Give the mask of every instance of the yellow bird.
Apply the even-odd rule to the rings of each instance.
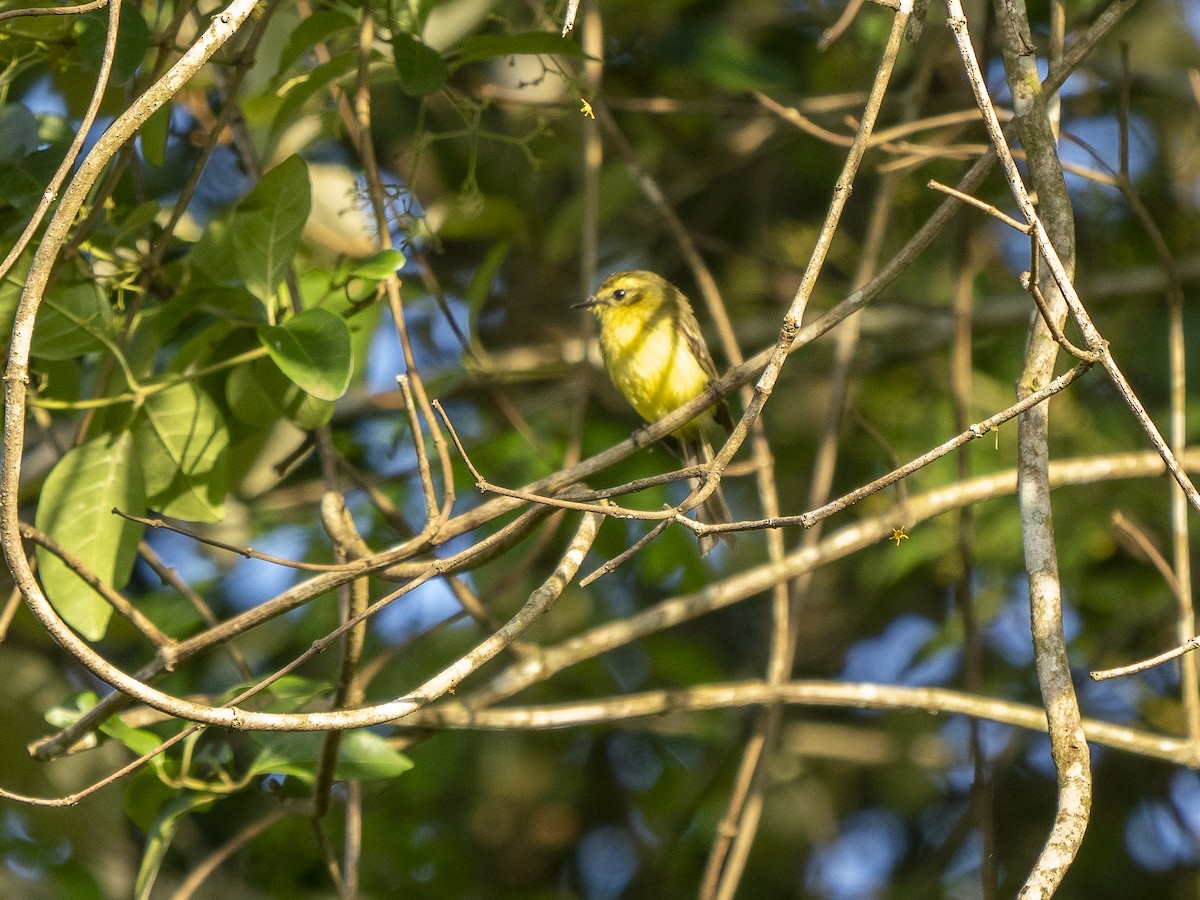
[[[593,296],[573,308],[587,308],[598,318],[600,347],[612,382],[641,417],[649,422],[657,421],[703,393],[718,374],[688,299],[682,292],[657,274],[647,271],[624,271],[607,276]],[[720,401],[663,439],[687,466],[711,463],[713,452],[704,430],[714,420],[731,432],[733,423],[726,403]],[[698,509],[699,520],[710,525],[731,522],[728,508],[719,486]],[[715,544],[714,536],[700,537],[701,554],[706,555]],[[731,542],[733,534],[720,536]]]

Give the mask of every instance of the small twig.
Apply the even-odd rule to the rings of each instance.
[[[441,518],[432,477],[432,473],[427,456],[419,414],[417,410],[408,377],[402,374],[395,377],[402,395],[414,444],[414,451],[426,507],[426,520],[431,534],[435,534]]]
[[[360,535],[340,493],[330,490],[323,495],[321,503],[321,520],[340,560],[360,560],[370,556],[370,549]],[[336,684],[329,704],[334,710],[361,704],[363,693],[356,680],[366,637],[366,621],[346,631]],[[312,794],[312,818],[319,820],[324,816],[328,808],[342,736],[341,731],[330,731],[324,736]],[[369,605],[368,578],[363,576],[350,583],[340,612],[343,622],[362,615]],[[368,13],[363,20],[374,21]]]
[[[992,204],[987,203],[971,195],[944,184],[936,180],[930,180],[927,185],[931,189],[953,196],[965,203],[978,209],[997,219],[1006,225],[1024,234],[1031,234],[1031,228],[1028,224],[1020,222],[1004,213]]]
[[[909,709],[939,716],[955,713],[1046,733],[1046,720],[1043,708],[945,688],[900,686],[883,684],[798,680],[776,685],[757,680],[701,685],[680,690],[660,690],[567,703],[480,709],[458,700],[427,707],[414,715],[408,727],[507,731],[557,729],[638,720],[669,720],[671,714],[784,703],[799,706],[872,709]],[[1138,755],[1188,766],[1194,765],[1194,758],[1186,740],[1093,719],[1083,719],[1089,741]],[[652,727],[652,722],[645,721],[638,727]]]
[[[1112,515],[1112,523],[1119,536],[1127,542],[1127,547],[1137,552],[1150,562],[1169,587],[1177,602],[1183,602],[1185,598],[1181,591],[1180,583],[1171,566],[1140,525],[1116,510]]]
[[[61,560],[63,564],[113,607],[116,612],[124,618],[149,641],[164,658],[170,658],[175,641],[164,633],[125,597],[101,579],[77,556],[46,534],[26,523],[21,523],[20,528],[22,537],[42,547]]]
[[[1052,313],[1041,289],[1037,275],[1038,253],[1035,246],[1031,259],[1032,271],[1023,273],[1020,279],[1022,286],[1029,292],[1035,303],[1043,320],[1055,341],[1071,355],[1080,360],[1094,363],[1100,361],[1101,351],[1086,351],[1079,348],[1067,338]]]
[[[1089,673],[1090,677],[1096,682],[1138,673],[1180,657],[1187,653],[1200,648],[1200,636],[1191,638],[1182,645],[1145,660],[1119,667],[1103,670],[1094,670]]]
[[[166,530],[189,538],[199,543],[230,552],[248,559],[255,559],[302,571],[323,572],[343,572],[349,567],[345,564],[323,564],[292,560],[263,553],[248,547],[241,547],[214,539],[173,524],[161,518],[144,517],[125,512],[117,508],[113,508],[112,513],[127,520],[139,523],[151,528]]]
[[[633,556],[661,534],[668,527],[672,520],[668,519],[660,522],[626,550],[606,562],[581,580],[580,587],[586,587],[599,578],[613,571]]]
[[[243,826],[231,837],[202,860],[191,870],[172,896],[172,900],[189,900],[216,870],[236,853],[257,837],[294,813],[285,807],[273,811],[256,821]]]
[[[906,40],[911,44],[916,44],[919,40],[922,33],[925,20],[931,0],[915,0],[911,17],[906,34]]]
[[[0,12],[0,22],[7,20],[21,17],[52,16],[64,16],[81,14],[99,9],[108,4],[110,0],[90,0],[92,1],[73,6],[61,7],[46,7],[26,8]],[[82,134],[87,129],[81,129]]]
[[[150,545],[143,541],[139,543],[138,552],[142,559],[155,573],[163,584],[172,588],[185,598],[208,627],[216,626],[219,621],[205,600],[182,579],[171,566],[166,565]],[[234,643],[227,643],[225,648],[240,676],[247,681],[253,677],[252,671],[240,649]]]
[[[452,442],[471,474],[480,492],[489,492],[539,505],[598,514],[607,517],[653,521],[665,520],[669,522],[678,518],[680,511],[686,511],[685,504],[652,511],[632,509],[608,502],[596,503],[547,495],[496,485],[485,478],[474,465],[443,407],[438,400],[433,400],[432,405],[450,434]],[[707,472],[707,466],[693,466],[666,475],[642,480],[656,484],[691,476],[704,476]],[[631,485],[624,485],[618,488],[587,493],[599,497],[630,493],[639,488]]]
[[[10,592],[9,597],[0,613],[0,644],[6,639],[8,631],[15,616],[17,611],[20,607],[22,598],[19,590],[15,586]],[[33,561],[31,561],[31,569],[33,566]]]
[[[850,0],[837,20],[823,32],[817,42],[817,49],[822,52],[826,51],[849,27],[857,16],[866,0]]]
[[[580,0],[568,0],[567,7],[562,28],[561,35],[564,37],[573,29],[579,8]]]
[[[1059,392],[1085,373],[1095,364],[1091,361],[1083,361],[1070,370],[1057,377],[1042,389],[1029,395],[1006,409],[970,427],[949,440],[883,476],[844,495],[816,509],[799,515],[778,517],[770,519],[711,525],[700,523],[694,529],[700,534],[795,526],[808,527],[893,484],[971,441],[983,437],[988,433]]]
[[[0,279],[4,278],[27,247],[53,203],[66,177],[71,173],[88,134],[94,123],[106,92],[115,51],[121,3],[117,2],[110,11],[109,26],[105,47],[92,96],[64,157],[48,183],[29,221],[0,265]],[[110,0],[99,0],[76,7],[53,7],[15,10],[0,13],[0,21],[27,15],[66,15],[85,12],[105,6]]]

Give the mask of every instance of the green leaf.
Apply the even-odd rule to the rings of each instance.
[[[140,514],[146,508],[141,469],[135,458],[131,433],[123,432],[118,435],[97,437],[69,451],[52,469],[42,489],[35,519],[36,526],[70,551],[100,580],[120,590],[129,579],[143,526],[112,514],[113,507]],[[112,610],[109,604],[54,555],[39,546],[36,551],[40,578],[48,598],[65,621],[90,641],[103,638]]]
[[[316,398],[331,401],[341,398],[349,386],[353,365],[349,328],[342,318],[319,307],[303,311],[279,326],[258,325],[259,339],[281,371],[298,386]]]
[[[269,426],[281,417],[285,417],[300,428],[313,429],[328,423],[332,418],[335,406],[333,402],[318,399],[307,393],[290,381],[270,359],[260,359],[251,364],[237,367],[231,372],[226,384],[226,398],[232,412],[242,422],[260,428]]]
[[[188,289],[217,286],[244,289],[238,279],[238,271],[230,263],[234,250],[230,225],[220,220],[213,220],[207,226],[187,257],[188,277]]]
[[[149,900],[160,866],[183,819],[189,814],[209,808],[217,799],[213,794],[188,793],[171,799],[163,807],[147,835],[146,845],[136,878],[134,897],[138,900]]]
[[[13,163],[0,163],[0,202],[23,210],[32,208],[37,203],[62,159],[61,152],[57,153],[52,149],[43,149],[28,155]]]
[[[351,50],[334,57],[307,73],[303,77],[290,82],[282,101],[275,113],[270,130],[272,140],[286,126],[292,122],[300,108],[308,99],[321,92],[332,82],[349,75],[356,70],[358,55],[357,50]]]
[[[119,30],[109,83],[116,85],[124,84],[145,62],[150,43],[149,29],[145,20],[134,4],[124,4],[121,9],[119,17]],[[79,48],[85,63],[93,71],[100,71],[108,30],[108,10],[99,11],[79,16],[77,36]]]
[[[32,356],[50,360],[65,360],[106,348],[102,338],[112,333],[113,316],[107,297],[94,281],[59,281],[47,292],[40,307],[33,335]]]
[[[378,252],[355,266],[350,273],[353,277],[376,280],[382,280],[387,278],[404,266],[406,259],[400,251],[393,249],[386,249]]]
[[[13,321],[32,261],[33,251],[27,247],[0,281],[0,338],[7,340],[11,332]]]
[[[391,748],[383,738],[368,729],[354,729],[345,733],[341,744],[339,758],[335,768],[335,777],[340,780],[382,780],[395,777],[413,768],[414,764],[407,756]]]
[[[170,103],[165,103],[147,120],[140,130],[140,148],[145,159],[152,164],[159,167],[163,166],[165,161],[172,107]]]
[[[71,696],[67,701],[46,711],[43,716],[46,722],[57,728],[66,728],[78,721],[99,702],[99,696],[92,691],[82,691]]]
[[[512,248],[511,241],[503,240],[494,244],[486,253],[472,277],[465,293],[470,312],[470,322],[474,325],[486,302],[490,298],[497,273]]]
[[[31,371],[37,385],[39,397],[43,399],[74,402],[79,400],[82,381],[81,367],[78,360],[68,360],[56,361],[41,359],[34,361]]]
[[[578,45],[572,40],[554,32],[528,32],[520,34],[502,35],[497,34],[483,35],[473,35],[463,42],[457,62],[461,64],[476,62],[500,56],[531,54],[551,54],[564,56],[581,57],[586,56]]]
[[[101,724],[100,729],[105,734],[121,743],[139,757],[153,752],[159,748],[163,742],[161,738],[148,730],[135,728],[123,722],[119,717],[114,715]]]
[[[228,431],[217,406],[205,392],[192,383],[186,382],[149,397],[139,413],[137,435],[139,459],[143,468],[148,504],[167,515],[191,521],[214,522],[224,518],[224,497],[227,490],[226,451],[229,441]]]
[[[392,43],[394,58],[402,89],[411,96],[425,96],[441,89],[446,83],[448,76],[448,68],[439,53],[412,35],[402,32],[398,32],[394,35]]]
[[[385,740],[367,729],[355,729],[344,733],[335,770],[335,779],[368,781],[389,779],[409,771],[414,765],[409,758],[390,747]],[[251,737],[263,749],[250,766],[252,774],[288,774],[310,783],[314,780],[324,741],[324,735],[320,733],[258,733]]]
[[[342,11],[334,10],[317,10],[301,21],[290,33],[281,53],[276,74],[276,79],[290,69],[311,48],[321,42],[327,42],[333,37],[358,25],[355,18]]]
[[[9,103],[0,108],[0,162],[14,163],[37,150],[39,144],[37,120],[33,114],[23,103]]]
[[[155,821],[166,804],[179,795],[179,790],[170,786],[163,777],[164,770],[170,769],[178,771],[178,766],[174,759],[167,758],[160,767],[149,766],[141,769],[128,782],[123,803],[125,813],[130,822],[144,833],[148,833],[153,829]],[[159,754],[155,759],[160,760],[166,754]]]
[[[232,224],[230,236],[236,265],[249,290],[265,303],[269,304],[293,257],[311,208],[311,190],[307,167],[300,157],[293,155],[266,173],[239,205]]]

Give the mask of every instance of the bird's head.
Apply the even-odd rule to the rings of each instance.
[[[606,315],[619,310],[628,310],[636,306],[643,315],[649,316],[673,295],[675,290],[671,284],[653,272],[636,270],[615,273],[607,277],[592,296],[585,301],[573,304],[572,308],[588,309],[603,320]]]

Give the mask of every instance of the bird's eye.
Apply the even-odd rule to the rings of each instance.
[[[617,300],[621,300],[625,298],[627,291],[624,289],[618,289],[613,292],[613,297]]]

